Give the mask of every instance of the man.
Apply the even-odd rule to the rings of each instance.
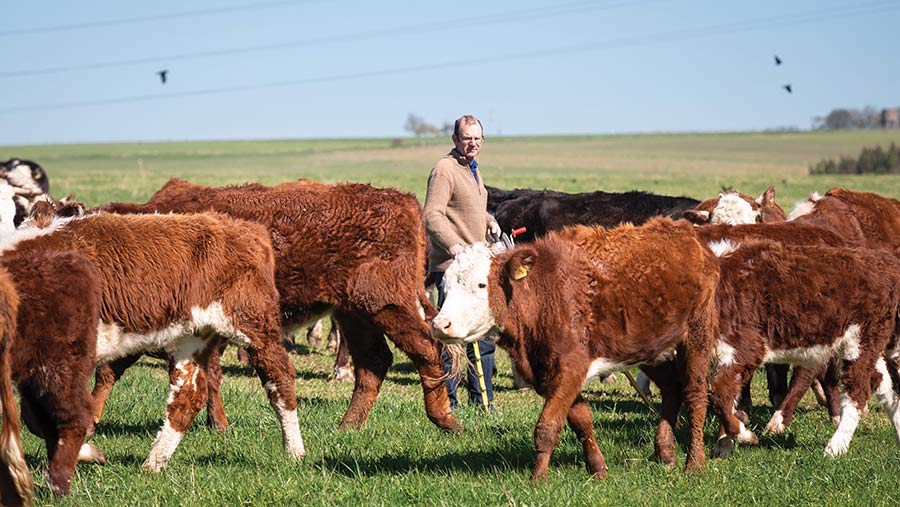
[[[501,228],[487,211],[487,193],[478,168],[477,156],[484,140],[482,124],[475,116],[465,115],[456,120],[452,137],[454,148],[434,165],[429,175],[424,210],[424,222],[431,244],[429,259],[429,269],[434,275],[438,292],[438,306],[442,305],[445,295],[443,281],[444,272],[455,256],[462,252],[466,246],[487,239],[488,234],[498,236]],[[478,342],[484,376],[485,389],[489,403],[493,400],[492,376],[494,369],[494,343],[488,340]],[[467,372],[467,387],[470,403],[481,403],[481,391],[476,372],[470,365]],[[458,403],[456,392],[459,379],[450,379],[446,383],[452,409],[456,408]],[[474,347],[470,343],[466,348],[470,363],[475,364]],[[449,369],[449,358],[445,356],[445,369]]]

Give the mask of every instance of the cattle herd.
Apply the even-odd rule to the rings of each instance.
[[[284,450],[296,460],[304,456],[292,365],[281,336],[330,315],[352,360],[356,383],[340,428],[363,428],[393,359],[386,338],[409,357],[420,376],[426,415],[440,429],[458,434],[463,428],[449,408],[440,351],[490,336],[509,354],[516,369],[546,401],[534,431],[534,479],[547,478],[549,460],[565,423],[578,435],[591,476],[604,478],[608,468],[595,439],[591,411],[579,392],[591,378],[635,366],[660,389],[661,402],[655,441],[656,459],[669,466],[676,464],[674,429],[684,406],[689,433],[685,472],[703,470],[706,457],[702,431],[708,407],[720,422],[713,457],[729,456],[737,444],[754,445],[759,439],[748,427],[749,383],[758,367],[765,364],[774,411],[765,431],[784,432],[800,399],[811,386],[817,388],[837,428],[823,451],[832,458],[845,454],[873,390],[900,440],[900,319],[900,200],[839,188],[811,197],[786,216],[771,187],[756,199],[733,191],[705,201],[640,192],[571,194],[550,191],[489,189],[489,210],[505,230],[527,227],[518,243],[474,244],[456,258],[445,276],[447,299],[438,313],[426,295],[427,242],[419,204],[414,195],[352,182],[332,186],[302,179],[270,187],[256,184],[215,188],[172,179],[143,204],[109,203],[90,210],[70,199],[51,200],[47,175],[37,163],[13,158],[0,166],[0,399],[2,406],[0,486],[3,504],[33,503],[33,482],[24,458],[13,388],[18,389],[22,422],[46,443],[49,482],[54,494],[68,495],[76,462],[106,463],[101,449],[89,442],[114,382],[144,353],[167,359],[170,387],[163,423],[143,465],[149,471],[162,471],[198,412],[206,406],[210,424],[223,430],[228,424],[220,396],[219,354],[227,342],[245,348],[281,428]]]

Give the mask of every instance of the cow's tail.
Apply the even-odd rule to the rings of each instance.
[[[32,505],[34,497],[34,487],[32,477],[25,461],[21,438],[21,426],[12,387],[10,357],[8,346],[15,329],[16,301],[10,297],[5,301],[0,301],[0,317],[5,321],[0,329],[1,334],[0,339],[0,404],[2,404],[2,430],[0,430],[0,459],[3,463],[2,484],[14,486],[15,494],[11,491],[2,491],[3,501],[11,504],[18,503]],[[15,498],[15,502],[10,502],[7,498]]]

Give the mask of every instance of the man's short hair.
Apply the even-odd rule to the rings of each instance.
[[[454,131],[453,135],[458,137],[459,133],[460,127],[464,125],[468,125],[477,124],[484,130],[482,125],[479,119],[472,115],[464,115],[457,119],[454,124]]]

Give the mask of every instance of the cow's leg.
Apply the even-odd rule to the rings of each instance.
[[[356,429],[364,427],[384,380],[386,373],[392,362],[392,354],[386,343],[382,332],[358,315],[340,310],[335,312],[334,317],[339,323],[353,363],[355,372],[355,384],[349,407],[339,423],[339,429]]]
[[[682,394],[683,390],[680,377],[677,372],[675,362],[668,362],[659,365],[651,366],[645,365],[641,367],[641,371],[659,387],[661,399],[660,419],[655,440],[655,456],[658,461],[669,467],[674,466],[676,461],[675,454],[675,439],[674,430],[682,403]]]
[[[844,454],[849,450],[849,446],[871,393],[870,382],[875,366],[874,361],[866,361],[862,352],[860,358],[854,361],[845,361],[841,376],[841,383],[843,388],[841,394],[841,420],[825,449],[825,456],[836,457]]]
[[[318,319],[315,324],[308,329],[306,339],[310,348],[314,349],[318,349],[322,340],[324,330],[323,319]],[[291,341],[295,342],[292,335]]]
[[[800,400],[811,386],[819,374],[825,367],[815,367],[795,366],[792,375],[788,392],[768,423],[764,429],[768,432],[777,434],[783,432],[792,420],[797,406]]]
[[[114,385],[121,377],[127,369],[140,359],[141,353],[117,359],[109,363],[98,366],[95,373],[95,385],[92,393],[94,410],[93,417],[94,424],[98,424],[100,420],[111,390]]]
[[[219,338],[219,344],[212,349],[206,369],[207,377],[208,394],[206,406],[207,410],[207,425],[219,431],[223,431],[227,429],[228,425],[220,390],[222,378],[222,373],[220,361],[221,354],[227,346],[227,342],[223,339]]]
[[[836,361],[831,361],[824,373],[818,379],[822,388],[826,407],[833,424],[836,426],[840,423],[840,394],[838,390],[839,376],[839,370]]]
[[[880,379],[876,387],[875,392],[884,410],[894,429],[896,440],[900,446],[900,391],[894,382],[899,378],[895,363],[887,362],[882,356],[876,363],[876,370],[880,375]]]
[[[456,417],[452,414],[445,384],[442,378],[444,373],[439,344],[431,339],[429,327],[418,310],[391,306],[383,309],[376,314],[374,321],[411,360],[419,373],[424,395],[424,402],[427,416],[434,424],[446,431],[457,433],[462,432],[462,426]],[[353,355],[354,363],[357,355]]]
[[[705,323],[692,326],[692,335],[688,339],[685,347],[680,347],[679,351],[684,350],[684,354],[677,359],[684,364],[682,371],[683,396],[690,433],[689,446],[684,471],[685,473],[698,472],[703,470],[705,466],[705,452],[703,440],[703,426],[705,421],[708,405],[708,386],[707,382],[709,370],[711,352],[709,348],[712,343],[712,335],[711,328]]]
[[[343,339],[340,332],[339,325],[336,320],[332,319],[332,324],[331,331],[329,335],[329,344],[332,343],[333,336],[336,349],[336,357],[334,367],[334,380],[341,382],[350,382],[354,380],[353,368],[350,363],[350,355],[349,348],[345,339]]]
[[[205,404],[208,393],[206,374],[202,365],[207,364],[209,355],[218,343],[207,336],[190,335],[177,340],[171,353],[174,366],[170,371],[170,392],[167,403],[165,420],[152,446],[148,457],[143,464],[144,469],[158,473],[165,467],[193,420]]]
[[[720,364],[712,379],[710,389],[713,406],[720,423],[719,436],[712,455],[717,458],[723,458],[729,456],[733,451],[736,441],[756,446],[758,440],[752,432],[746,429],[744,423],[735,416],[735,403],[741,388],[752,376],[759,363],[749,364],[733,363],[725,365]]]
[[[770,402],[774,408],[779,407],[789,391],[788,376],[789,365],[779,364],[766,364],[765,368],[767,380],[767,386]]]
[[[596,479],[602,479],[606,477],[607,473],[607,465],[595,439],[591,411],[580,395],[579,395],[568,411],[567,419],[570,427],[575,433],[583,448],[588,472]]]
[[[578,377],[567,372],[554,379],[554,388],[544,393],[544,405],[534,431],[534,444],[536,452],[536,461],[532,473],[532,480],[537,481],[547,480],[550,457],[558,442],[563,425],[569,412],[579,395],[584,375]]]

